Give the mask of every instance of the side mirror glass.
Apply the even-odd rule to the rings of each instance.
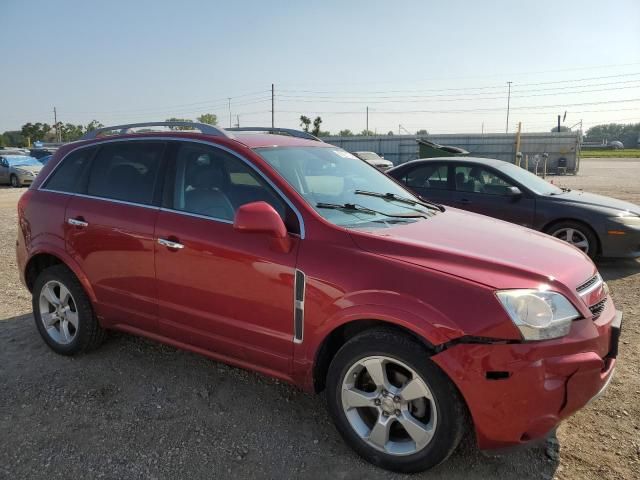
[[[259,201],[243,205],[237,210],[233,225],[234,229],[240,232],[251,233],[262,233],[271,236],[275,241],[276,246],[280,249],[289,252],[291,245],[291,240],[289,236],[285,225],[281,217],[272,206],[263,201]]]

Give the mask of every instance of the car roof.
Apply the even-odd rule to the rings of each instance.
[[[155,131],[151,132],[137,132],[122,134],[102,136],[87,141],[87,144],[99,144],[104,141],[132,139],[141,137],[150,138],[157,137],[190,140],[197,140],[208,141],[214,143],[224,143],[224,140],[233,142],[237,142],[249,148],[274,147],[329,147],[338,148],[326,143],[284,135],[247,132],[229,132],[227,136],[212,135],[198,132],[186,131]]]
[[[396,168],[404,167],[408,165],[430,163],[440,163],[444,162],[473,164],[499,167],[512,163],[505,161],[491,158],[473,157],[466,156],[462,157],[453,157],[437,157],[413,160],[400,165]]]

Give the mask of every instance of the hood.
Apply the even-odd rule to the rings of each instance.
[[[640,215],[640,206],[636,205],[632,203],[605,196],[574,190],[551,196],[554,202],[568,202],[576,204],[586,205],[596,207],[601,207],[631,212],[637,215]]]
[[[42,170],[43,166],[43,165],[34,166],[30,165],[26,165],[22,166],[16,166],[10,167],[14,170],[21,170],[25,171],[32,172],[35,174],[37,174]]]
[[[369,160],[365,160],[369,163],[375,166],[379,166],[390,167],[394,165],[391,161],[387,160],[380,158],[382,159]]]
[[[553,286],[557,281],[574,292],[576,287],[597,273],[594,264],[584,253],[560,240],[527,228],[488,217],[448,207],[445,212],[415,223],[396,225],[390,228],[351,230],[352,237],[359,248],[393,258],[447,273],[495,288],[533,288],[543,283]]]

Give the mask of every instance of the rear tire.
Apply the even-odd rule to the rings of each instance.
[[[552,225],[545,230],[545,233],[562,240],[581,250],[593,259],[597,256],[598,250],[598,238],[591,228],[585,224],[577,221],[562,221]]]
[[[442,370],[429,359],[429,353],[419,342],[394,330],[382,328],[366,331],[349,340],[337,353],[329,367],[326,393],[329,412],[338,430],[348,444],[361,456],[374,465],[397,472],[409,473],[427,470],[446,460],[458,446],[468,426],[468,415],[466,406],[457,389]]]
[[[57,353],[64,355],[72,355],[92,350],[98,347],[103,341],[106,335],[105,331],[100,325],[95,315],[90,301],[78,279],[66,266],[56,265],[46,269],[39,274],[35,282],[32,294],[32,300],[34,317],[38,331],[47,345]]]

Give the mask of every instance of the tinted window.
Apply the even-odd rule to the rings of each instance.
[[[503,178],[492,171],[478,166],[455,166],[455,182],[457,191],[480,193],[495,195],[503,195],[507,194],[509,189],[513,184],[506,181]]]
[[[78,191],[79,180],[81,175],[93,154],[95,150],[94,148],[85,148],[73,152],[66,157],[56,168],[45,184],[43,188],[56,191],[74,193]]]
[[[288,208],[276,192],[250,167],[241,160],[225,151],[208,146],[197,144],[184,143],[179,147],[176,157],[176,169],[173,199],[173,208],[177,210],[229,221],[233,221],[237,209],[244,204],[260,201],[268,202],[281,216],[293,232],[297,229],[290,224],[295,223],[288,215]]]
[[[154,190],[164,148],[164,143],[131,142],[109,144],[100,148],[92,164],[87,190],[88,195],[143,204],[153,204]]]
[[[407,173],[404,179],[404,183],[410,187],[437,190],[446,190],[448,187],[448,180],[447,176],[448,172],[448,167],[445,165],[426,165],[415,168]]]

